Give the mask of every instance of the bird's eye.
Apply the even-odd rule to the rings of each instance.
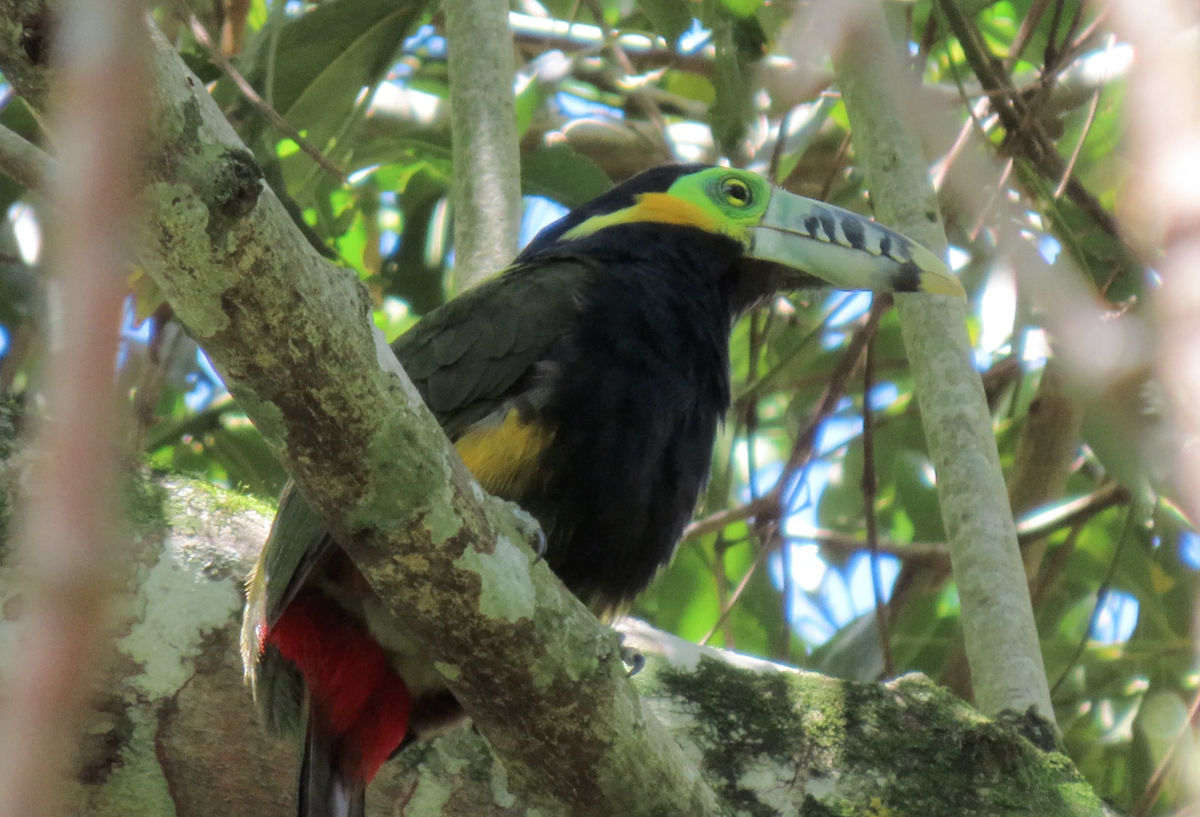
[[[722,191],[728,204],[737,207],[745,207],[750,205],[753,197],[750,187],[744,182],[736,178],[732,178],[724,181],[722,185]]]

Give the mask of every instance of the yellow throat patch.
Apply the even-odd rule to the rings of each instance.
[[[635,205],[614,212],[592,217],[563,234],[564,239],[571,240],[591,235],[607,227],[622,224],[641,222],[659,223],[693,227],[715,233],[725,232],[721,224],[714,216],[698,205],[666,193],[644,193],[637,196]]]

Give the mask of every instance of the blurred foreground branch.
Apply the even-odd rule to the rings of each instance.
[[[133,0],[79,0],[62,7],[62,26],[54,51],[62,57],[54,120],[62,154],[57,176],[51,182],[57,217],[52,265],[57,282],[57,320],[50,328],[52,341],[44,388],[46,411],[38,424],[36,464],[18,547],[24,599],[16,639],[21,658],[4,667],[3,711],[0,715],[0,813],[6,817],[46,817],[60,812],[61,778],[76,744],[76,727],[105,638],[113,573],[124,555],[117,545],[113,470],[122,433],[113,376],[127,267],[138,137],[142,127],[146,43],[142,4]],[[34,151],[25,151],[32,163],[41,160]]]

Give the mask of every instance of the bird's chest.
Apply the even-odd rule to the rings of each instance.
[[[549,397],[538,419],[552,433],[541,459],[543,482],[523,503],[543,523],[549,538],[548,561],[567,585],[586,599],[610,605],[630,598],[649,582],[657,568],[669,560],[707,477],[715,432],[728,403],[728,330],[705,333],[664,326],[641,324],[613,325],[573,338],[550,371]]]

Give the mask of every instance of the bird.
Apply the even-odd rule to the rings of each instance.
[[[734,321],[750,307],[782,291],[820,287],[966,295],[946,264],[924,246],[861,215],[784,191],[753,172],[727,167],[677,163],[650,169],[605,192],[543,229],[501,274],[432,310],[391,345],[398,359],[481,488],[531,513],[544,533],[544,559],[565,586],[601,617],[633,599],[671,558],[707,479],[715,435],[730,404],[729,340]],[[357,817],[363,813],[366,786],[389,757],[419,736],[433,734],[462,715],[426,651],[376,596],[296,487],[289,484],[248,587],[241,646],[245,669],[270,729],[304,736],[297,806],[301,817]]]

